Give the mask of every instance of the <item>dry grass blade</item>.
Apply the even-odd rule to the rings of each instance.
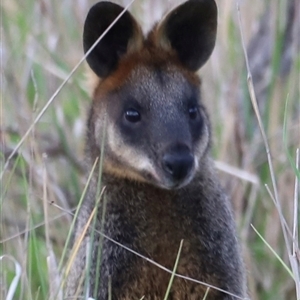
[[[242,43],[242,45],[244,52],[247,70],[247,78],[248,88],[250,95],[251,102],[258,122],[260,130],[263,140],[270,170],[270,174],[271,176],[275,199],[279,206],[280,207],[276,181],[273,166],[270,150],[267,137],[264,128],[261,116],[259,110],[257,101],[254,89],[252,77],[251,73],[246,49],[243,34],[242,28],[242,24],[240,10],[238,3],[237,2],[238,17],[239,21],[239,25]]]
[[[45,225],[45,221],[43,221],[31,227],[30,226],[26,229],[21,231],[16,234],[10,236],[1,240],[0,239],[0,244],[3,244],[7,242],[17,238],[21,236],[41,227]],[[69,214],[72,212],[64,210],[62,207],[55,205],[53,206],[55,206],[64,212],[52,218],[48,222],[50,223],[55,221],[63,217],[67,214]],[[75,210],[76,209],[72,209],[71,211]]]
[[[246,49],[242,27],[241,13],[238,1],[236,1],[239,25],[240,32],[242,44],[243,49],[246,63],[247,73],[247,83],[251,101],[259,127],[262,137],[267,157],[268,163],[272,184],[274,195],[275,204],[280,218],[280,222],[285,242],[286,249],[287,249],[289,254],[291,253],[290,248],[289,240],[287,235],[287,231],[285,225],[285,221],[283,215],[276,182],[272,159],[267,137],[264,128],[257,101],[256,96],[254,89],[252,77],[250,69],[248,57]],[[290,264],[292,265],[293,263],[289,255]]]
[[[221,171],[225,172],[240,179],[251,183],[255,185],[258,185],[259,183],[259,178],[255,175],[232,166],[225,163],[221,161],[215,161],[215,164],[217,168]]]
[[[81,244],[82,243],[87,231],[94,216],[96,211],[96,208],[94,208],[88,220],[88,221],[83,229],[81,234],[75,242],[74,245],[73,250],[70,257],[68,262],[66,266],[65,275],[65,277],[67,277],[69,273],[73,262]]]
[[[272,193],[268,185],[266,184],[265,183],[265,187],[268,193],[274,204],[277,209],[278,210],[276,201],[273,194]],[[283,225],[284,225],[286,230],[290,237],[291,239],[292,237],[292,233],[287,223],[286,219],[282,216],[283,220]],[[288,249],[290,250],[290,246]]]
[[[61,277],[58,270],[58,266],[56,261],[56,257],[54,252],[52,248],[48,250],[47,264],[49,272],[49,279],[50,291],[49,300],[63,300],[63,292],[61,288],[60,287]]]
[[[299,190],[299,179],[296,173],[295,180],[294,201],[294,208],[293,229],[293,251],[291,256],[290,259],[292,263],[291,266],[295,277],[296,289],[297,299],[300,299],[300,286],[299,265],[300,262],[297,254],[299,254],[298,233],[298,212]],[[298,147],[296,154],[296,170],[299,171],[300,152]]]
[[[66,240],[65,247],[62,254],[61,259],[59,266],[59,271],[60,269],[61,271],[64,260],[65,256],[66,256],[67,248],[69,244],[73,230],[74,230],[75,223],[76,221],[85,196],[93,174],[97,165],[99,159],[97,158],[95,161],[93,166],[91,170],[82,194],[78,204],[77,207],[76,211],[74,215],[72,223],[70,227],[69,233]]]
[[[79,249],[80,245],[82,242],[93,218],[96,212],[97,206],[97,204],[91,213],[87,223],[83,229],[81,234],[77,240],[74,245],[74,248],[71,255],[69,259],[69,261],[66,267],[65,276],[66,278],[69,273],[72,263]],[[98,201],[100,201],[105,190],[105,188],[103,188],[99,198]]]
[[[20,265],[16,260],[15,258],[8,255],[2,255],[4,256],[0,256],[0,260],[2,260],[5,258],[7,258],[14,262],[15,268],[15,275],[10,285],[6,298],[6,300],[13,300],[21,275],[22,270]]]
[[[45,153],[43,156],[43,204],[44,210],[45,230],[45,234],[46,246],[48,254],[47,259],[47,267],[48,265],[50,291],[49,300],[55,300],[53,299],[59,300],[63,299],[63,294],[60,288],[61,276],[60,278],[58,266],[56,262],[56,258],[50,240],[50,234],[48,210],[48,202],[49,204],[47,193],[47,189],[48,183],[47,176],[46,161],[47,157]],[[58,291],[58,293],[55,292]]]
[[[112,279],[111,281],[111,276],[109,276],[108,284],[108,288],[109,300],[112,300],[112,281],[111,283]]]
[[[207,288],[206,292],[204,296],[203,300],[206,300],[208,296],[210,289],[211,288]]]
[[[295,177],[294,202],[294,207],[293,226],[293,256],[296,256],[296,252],[299,251],[299,247],[298,240],[299,237],[298,232],[298,223],[299,225],[298,218],[298,213],[299,205],[298,207],[299,191],[299,179],[297,175]],[[299,172],[299,166],[300,154],[299,147],[296,152],[296,168]]]

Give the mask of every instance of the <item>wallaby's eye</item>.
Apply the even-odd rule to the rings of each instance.
[[[196,118],[198,114],[198,108],[197,106],[193,106],[189,108],[189,111],[188,109],[190,119],[196,119]]]
[[[141,120],[141,116],[139,112],[135,109],[131,108],[125,111],[125,118],[128,122],[135,123],[139,122]]]

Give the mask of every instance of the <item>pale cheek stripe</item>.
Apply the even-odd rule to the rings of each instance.
[[[110,149],[112,153],[122,161],[126,162],[132,169],[137,171],[137,173],[146,171],[151,174],[154,178],[158,179],[158,175],[153,166],[153,165],[147,155],[139,152],[135,149],[123,143],[121,138],[116,131],[112,125],[108,125],[107,132],[107,142]],[[125,168],[127,167],[125,164]],[[136,174],[140,176],[142,175]]]

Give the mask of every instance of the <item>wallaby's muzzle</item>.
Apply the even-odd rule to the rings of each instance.
[[[194,165],[194,158],[189,149],[186,145],[175,145],[177,146],[170,147],[162,157],[162,167],[164,171],[166,176],[167,176],[174,187],[178,187],[183,185],[187,181],[189,181]]]

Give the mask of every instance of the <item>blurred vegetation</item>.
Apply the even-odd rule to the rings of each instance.
[[[13,158],[4,172],[1,184],[0,221],[0,255],[8,255],[17,261],[21,268],[21,277],[13,299],[49,299],[53,281],[58,280],[58,267],[72,219],[71,214],[79,200],[86,181],[84,169],[84,146],[85,124],[90,100],[86,86],[85,67],[81,65],[55,99]],[[214,139],[213,155],[216,160],[223,183],[232,199],[247,266],[251,299],[267,300],[272,299],[296,300],[295,281],[267,246],[266,241],[289,268],[288,250],[283,238],[278,212],[264,184],[273,191],[266,153],[251,103],[247,83],[247,76],[235,0],[218,1],[219,15],[219,29],[216,47],[211,59],[200,72],[203,82],[203,100],[209,109],[213,125]],[[83,23],[89,7],[97,1],[83,0],[9,0],[1,3],[2,17],[2,34],[0,43],[2,76],[1,81],[1,122],[0,133],[1,153],[0,158],[2,166],[41,110],[83,55],[81,40]],[[295,178],[300,176],[296,170],[295,155],[300,139],[299,117],[300,113],[299,73],[300,69],[300,3],[296,0],[252,1],[240,1],[242,29],[245,36],[251,71],[256,95],[271,151],[282,212],[291,231],[293,225]],[[146,30],[166,11],[182,1],[136,0],[130,9]],[[0,298],[5,299],[15,273],[15,265],[6,257],[1,261],[0,286]],[[251,223],[264,238],[266,243],[254,232]],[[114,1],[124,5],[130,1]]]

